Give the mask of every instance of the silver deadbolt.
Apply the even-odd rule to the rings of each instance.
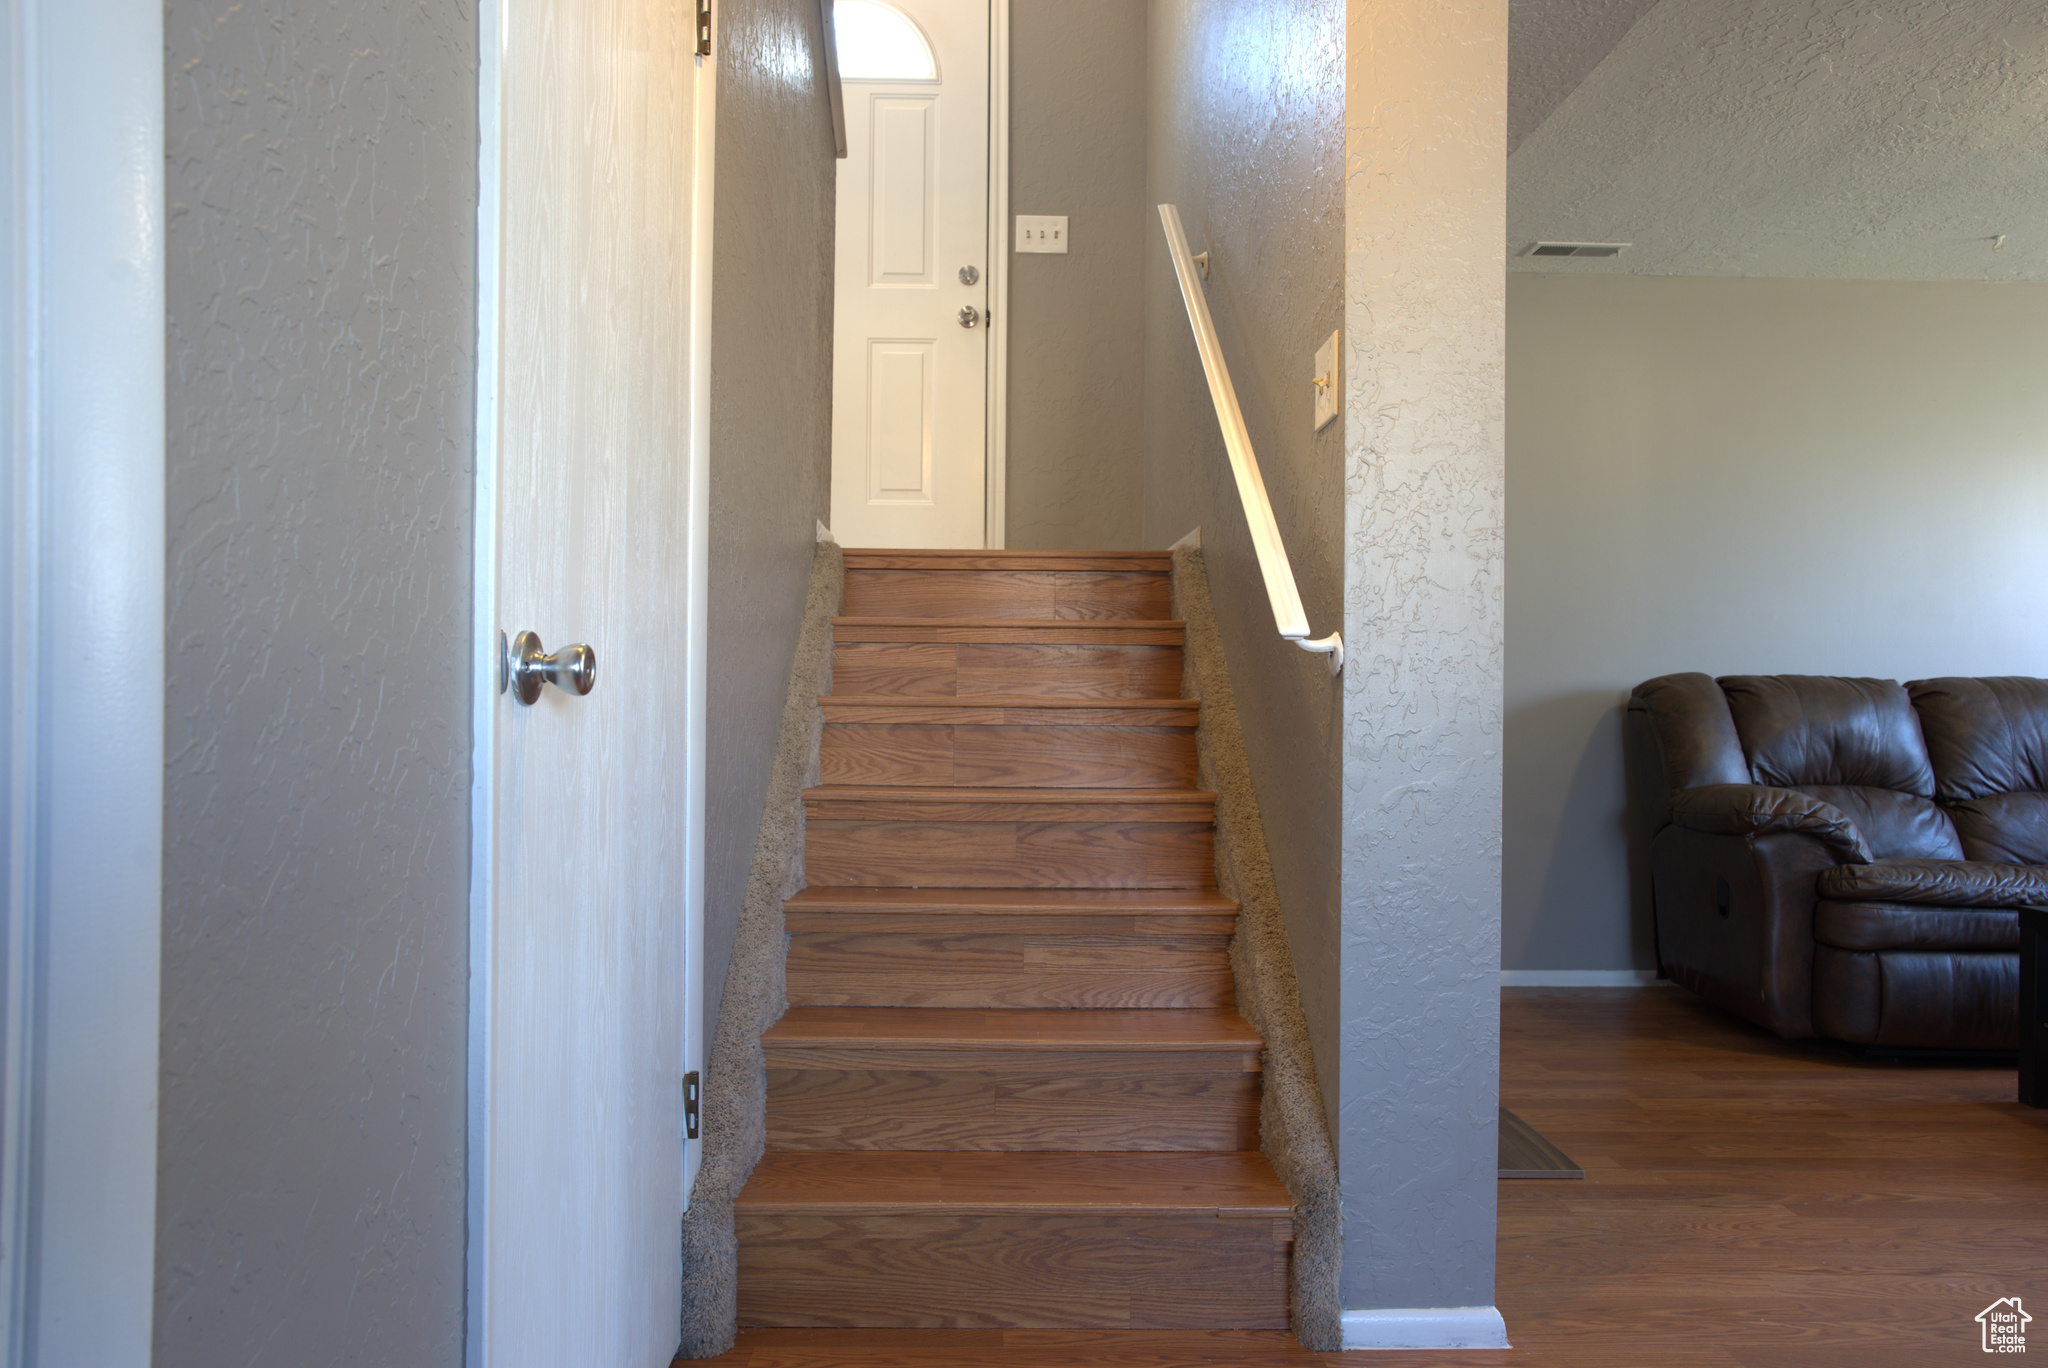
[[[589,645],[571,644],[552,654],[545,653],[540,639],[535,632],[521,631],[501,657],[501,693],[509,686],[520,704],[531,705],[537,701],[544,684],[551,684],[577,696],[587,695],[594,687],[596,672],[595,651]]]
[[[976,284],[980,277],[978,269],[972,265],[967,265],[959,268],[958,277],[962,285],[971,286]]]
[[[958,320],[961,327],[969,329],[976,327],[980,320],[980,313],[972,306],[963,306],[958,312]]]

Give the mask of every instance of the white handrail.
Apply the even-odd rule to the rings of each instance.
[[[1343,644],[1339,631],[1322,638],[1313,638],[1251,443],[1176,206],[1166,203],[1158,206],[1176,273],[1208,384],[1279,634],[1307,651],[1329,654],[1331,674],[1342,670]]]

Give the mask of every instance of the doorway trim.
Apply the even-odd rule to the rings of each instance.
[[[0,1192],[0,1361],[144,1367],[150,1359],[154,1318],[166,644],[166,331],[163,5],[143,0],[29,0],[0,20],[0,145],[6,146],[4,282],[0,287],[0,349],[5,351],[6,471],[0,482],[0,577],[5,583],[4,755],[5,911],[0,921]]]
[[[1011,0],[990,0],[990,52],[989,247],[988,256],[990,332],[988,352],[988,387],[986,453],[985,547],[996,551],[1006,547],[1007,396],[1009,299],[1010,18]]]
[[[503,321],[499,290],[503,225],[503,48],[509,0],[486,0],[479,6],[478,129],[472,631],[469,949],[466,1062],[465,1368],[489,1368],[486,1303],[491,1233],[486,1229],[490,1167],[489,1049],[495,1028],[491,974],[497,725],[502,714],[499,690],[499,460]],[[689,407],[685,664],[674,715],[684,731],[684,970],[680,987],[683,1070],[702,1071],[711,1027],[703,1021],[708,663],[709,426],[717,70],[720,15],[713,5],[707,54],[691,54],[700,76],[693,84],[690,247]],[[701,1143],[684,1136],[682,1186],[684,1211],[701,1161]]]

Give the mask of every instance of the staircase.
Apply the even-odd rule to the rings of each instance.
[[[835,620],[834,695],[825,699],[820,786],[806,792],[806,889],[786,902],[788,1012],[767,1034],[767,1151],[737,1201],[740,1324],[751,1326],[1285,1328],[1291,1219],[1289,1196],[1257,1149],[1261,1040],[1235,1011],[1227,948],[1238,908],[1214,891],[1213,795],[1195,790],[1195,702],[1179,698],[1183,627],[1168,618],[1167,553],[846,552],[845,616]]]

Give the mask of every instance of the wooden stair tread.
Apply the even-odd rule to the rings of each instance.
[[[1064,646],[1181,649],[1185,643],[1185,622],[1160,619],[1010,619],[846,617],[833,619],[833,639],[836,645],[933,645],[963,647],[1029,646],[1042,647]]]
[[[898,695],[821,695],[817,701],[825,708],[879,708],[936,711],[950,715],[963,712],[1020,710],[1058,715],[1095,712],[1114,713],[1174,712],[1198,714],[1201,701],[1190,699],[1101,699],[979,695],[922,697]]]
[[[1165,569],[1136,563],[1069,561],[1010,566],[959,564],[894,567],[849,564],[845,571],[842,606],[843,616],[1091,621],[1163,621],[1171,618],[1170,587]]]
[[[981,630],[995,632],[1038,631],[1076,633],[1084,636],[1128,630],[1136,626],[1148,631],[1185,631],[1186,622],[1181,619],[1079,619],[995,617],[940,618],[876,615],[840,615],[829,618],[833,628],[898,627],[949,631],[957,633]]]
[[[1141,789],[981,788],[925,786],[826,785],[804,789],[803,797],[807,802],[823,800],[888,802],[893,804],[928,803],[937,806],[972,804],[1110,806],[1130,804],[1176,804],[1194,808],[1212,805],[1217,794],[1203,790]]]
[[[844,566],[849,570],[878,569],[1093,570],[1170,572],[1172,555],[1170,551],[987,550],[983,549],[935,550],[917,549],[843,549]]]
[[[1213,890],[854,888],[814,887],[801,890],[783,903],[785,910],[828,913],[958,914],[968,912],[1125,917],[1129,916],[1205,914],[1236,915],[1239,903]]]
[[[938,1152],[837,1150],[765,1152],[735,1202],[736,1214],[976,1214],[1207,1215],[1235,1219],[1271,1219],[1291,1216],[1289,1195],[1263,1155],[1250,1152]]]
[[[1129,1049],[1148,1051],[1241,1051],[1263,1049],[1263,1040],[1236,1011],[1228,1009],[997,1009],[837,1007],[792,1007],[762,1037],[764,1047],[792,1046],[884,1049],[953,1046],[971,1050],[1082,1051]]]
[[[841,726],[1088,729],[1051,737],[1023,737],[1016,740],[1033,745],[1073,747],[1081,739],[1113,728],[1117,733],[1102,739],[1111,744],[1131,744],[1134,729],[1166,729],[1182,733],[1191,732],[1200,722],[1197,701],[1129,699],[1033,699],[974,697],[855,696],[839,695],[819,698],[824,723]],[[1185,736],[1160,738],[1180,744],[1190,740]],[[1018,758],[1028,762],[1033,758],[1028,752]]]

